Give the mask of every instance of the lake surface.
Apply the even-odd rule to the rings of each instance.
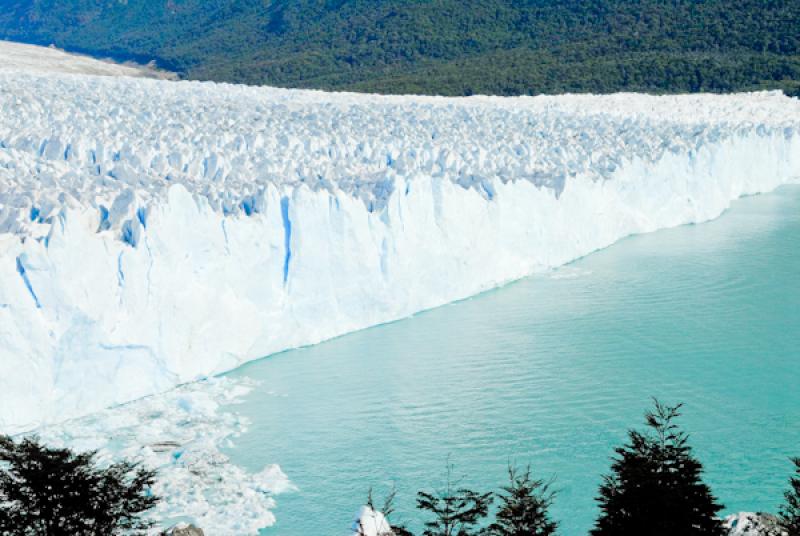
[[[786,187],[773,194],[743,199],[717,221],[630,238],[551,273],[532,277],[474,298],[314,346],[279,354],[242,367],[230,376],[255,378],[262,383],[237,409],[254,422],[230,452],[234,461],[253,470],[278,462],[300,491],[277,496],[277,524],[264,534],[295,536],[346,534],[354,512],[361,506],[371,485],[380,498],[395,484],[398,491],[396,519],[419,531],[422,519],[413,508],[416,490],[441,485],[448,455],[464,485],[490,491],[505,483],[507,462],[528,463],[540,477],[556,476],[557,497],[552,512],[564,535],[586,534],[597,514],[594,498],[615,446],[625,441],[627,428],[640,425],[651,398],[686,403],[682,422],[706,470],[706,479],[729,513],[742,510],[776,510],[792,468],[787,457],[800,454],[800,187]]]

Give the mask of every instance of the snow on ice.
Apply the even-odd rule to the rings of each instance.
[[[89,74],[107,76],[124,76],[175,79],[175,74],[169,72],[156,69],[150,65],[144,66],[133,64],[121,64],[110,61],[99,60],[86,56],[69,53],[58,49],[53,46],[45,47],[0,40],[0,69],[29,70],[45,73],[57,73]]]

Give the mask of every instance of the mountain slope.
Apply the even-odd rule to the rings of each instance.
[[[50,47],[44,47],[7,41],[0,41],[0,70],[17,70],[34,71],[42,73],[55,73],[84,74],[104,76],[119,76],[176,79],[175,74],[150,68],[150,66],[126,65],[108,61],[103,61],[87,56],[76,54],[72,54]]]
[[[455,95],[475,93],[520,94],[545,92],[634,90],[660,92],[715,91],[779,88],[795,93],[800,85],[800,2],[793,0],[745,0],[734,2],[715,0],[569,0],[557,2],[550,0],[208,0],[64,0],[0,0],[0,37],[45,44],[119,58],[158,59],[161,65],[193,78],[283,86],[389,92],[419,92]]]

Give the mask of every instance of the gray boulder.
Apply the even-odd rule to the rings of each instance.
[[[180,523],[174,526],[167,530],[164,534],[166,536],[205,536],[203,530],[191,524]]]
[[[777,516],[763,513],[740,512],[740,513],[729,516],[724,520],[725,527],[728,529],[728,536],[787,536],[779,527]]]

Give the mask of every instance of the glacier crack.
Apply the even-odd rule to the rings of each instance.
[[[285,252],[283,266],[283,283],[286,284],[288,280],[289,268],[292,255],[291,245],[292,227],[292,223],[289,216],[289,197],[283,196],[280,201],[281,214],[284,231],[284,248]]]
[[[38,297],[34,290],[28,275],[27,271],[21,258],[19,255],[16,259],[16,267],[17,271],[22,279],[26,288],[33,299],[37,309],[41,309],[42,307]]]

